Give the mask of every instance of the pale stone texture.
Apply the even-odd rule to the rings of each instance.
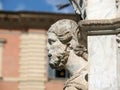
[[[120,17],[120,0],[117,0],[118,9],[117,12],[117,17]]]
[[[88,0],[87,5],[87,19],[90,19],[88,20],[93,19],[108,19],[115,18],[117,10],[116,12],[116,5],[115,0]]]
[[[89,56],[88,54],[89,68],[89,90],[119,90],[118,85],[118,80],[117,82],[118,77],[117,66],[117,48],[116,35],[107,35],[107,33],[102,34],[104,35],[98,35],[100,34],[88,36],[88,50]],[[115,18],[117,14],[116,1],[117,0],[88,0],[87,13],[87,19],[90,20],[98,20],[107,19],[111,19]],[[99,32],[98,30],[94,30],[97,32],[97,31]]]
[[[117,72],[118,70],[117,74],[118,78],[117,77],[118,82],[118,86],[120,90],[120,59],[119,61],[120,57],[120,32],[117,36],[117,43],[118,41],[117,47],[118,45],[117,54],[117,61],[118,59],[117,64]]]
[[[117,72],[118,70],[117,74],[118,78],[117,77],[118,83],[118,87],[120,90],[120,59],[119,61],[120,57],[120,48],[118,48],[117,53],[118,56],[117,57],[118,60],[117,65]]]
[[[89,36],[88,40],[89,44],[88,46],[89,56],[89,66],[90,64],[89,73],[89,90],[119,90],[117,84],[117,48],[116,39],[116,35],[104,35],[102,36]]]

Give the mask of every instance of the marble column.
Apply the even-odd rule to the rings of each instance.
[[[114,33],[114,24],[112,28],[112,24],[110,23],[115,21],[111,19],[116,18],[117,11],[116,6],[116,1],[114,0],[88,0],[87,11],[87,18],[89,25],[88,23],[89,28],[87,29],[88,33],[88,50],[89,56],[88,54],[89,70],[89,90],[120,90],[120,88],[118,88],[118,69],[116,68],[119,68],[117,62],[118,64],[117,53],[117,48],[118,50],[116,39],[116,34],[118,33]],[[100,28],[104,26],[104,28]],[[95,27],[94,29],[91,27]],[[94,26],[93,24],[94,22]],[[106,26],[107,25],[109,26]]]
[[[119,90],[117,81],[118,77],[117,79],[117,62],[118,64],[117,57],[117,48],[116,35],[103,35],[99,36],[101,35],[96,36],[92,35],[94,36],[89,36],[88,39],[88,43],[89,43],[88,47],[89,55],[89,60],[88,58],[90,67],[89,76],[89,90]],[[105,32],[104,32],[105,34],[107,33]]]
[[[120,90],[120,34],[119,36],[120,30],[120,18],[115,18],[117,19],[105,20],[87,20],[80,22],[81,28],[86,31],[88,32],[88,53],[89,71],[89,90]]]
[[[89,90],[120,90],[120,33],[120,18],[115,18],[117,19],[105,20],[87,20],[80,22],[81,28],[83,30],[88,32],[88,53],[89,71]]]

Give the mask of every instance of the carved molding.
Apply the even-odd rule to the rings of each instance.
[[[48,29],[50,26],[52,24],[58,20],[60,19],[67,18],[71,19],[76,20],[76,18],[74,14],[55,14],[51,13],[35,12],[12,12],[4,11],[0,11],[0,28],[11,28],[9,29],[13,28],[17,29],[22,28],[20,29],[35,28],[39,28]]]
[[[87,31],[89,35],[95,35],[99,34],[97,35],[105,34],[103,35],[108,34],[115,34],[120,33],[120,18],[115,18],[117,19],[110,19],[96,20],[84,20],[79,22],[79,25],[82,31],[85,32]]]

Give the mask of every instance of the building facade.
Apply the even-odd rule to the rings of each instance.
[[[65,79],[61,78],[63,79],[56,78],[56,75],[59,76],[59,73],[55,74],[55,73],[55,71],[50,71],[48,64],[47,51],[47,31],[51,24],[55,22],[60,19],[72,19],[76,20],[75,16],[71,14],[60,14],[46,13],[26,12],[0,12],[0,90],[62,90],[64,83]],[[54,76],[52,79],[50,75]],[[48,74],[52,72],[54,72],[54,73],[50,74]]]

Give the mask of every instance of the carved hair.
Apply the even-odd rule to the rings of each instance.
[[[72,41],[70,40],[74,37],[73,36],[72,34],[74,33],[74,30],[75,32],[78,26],[76,22],[72,20],[67,19],[63,19],[61,20],[60,20],[53,24],[50,28],[48,32],[49,33],[50,32],[55,33],[60,41],[64,44],[66,44],[70,41]]]
[[[72,40],[73,40],[75,41],[71,43],[72,45],[71,46],[73,49],[76,55],[81,56],[82,56],[83,53],[86,52],[86,48],[83,44],[82,46],[81,40],[83,43],[84,38],[83,40],[83,36],[82,38],[81,35],[80,31],[78,27],[78,25],[75,21],[67,19],[63,19],[61,20],[60,20],[55,23],[49,28],[48,33],[51,33],[49,32],[54,33],[55,33],[58,38],[63,44],[67,44]]]

